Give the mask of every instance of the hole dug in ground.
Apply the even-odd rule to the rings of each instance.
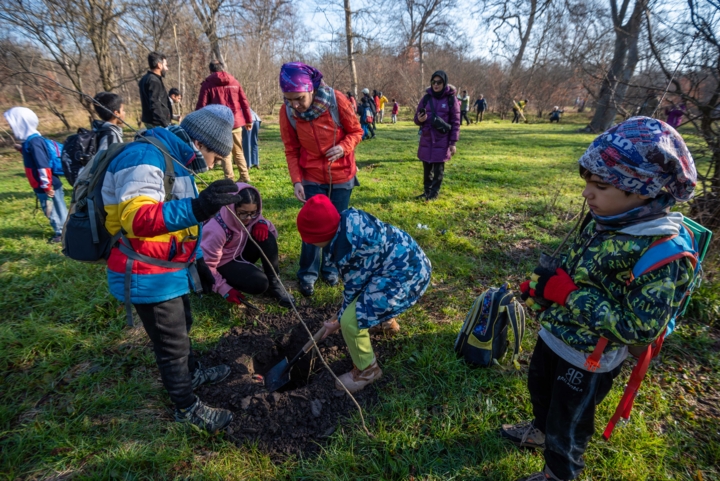
[[[291,370],[291,382],[273,393],[268,393],[263,381],[253,377],[257,374],[264,375],[284,358],[292,359],[309,339],[306,331],[291,311],[282,315],[259,314],[257,326],[236,326],[224,336],[214,350],[206,354],[201,361],[208,366],[224,363],[231,367],[231,375],[220,384],[202,387],[196,391],[201,400],[212,406],[225,408],[234,412],[234,419],[227,431],[230,438],[239,445],[245,443],[257,443],[260,449],[276,459],[296,454],[308,455],[318,452],[320,447],[337,428],[342,420],[354,414],[357,410],[351,399],[342,392],[335,389],[334,380],[312,350]],[[322,354],[336,375],[349,371],[353,366],[341,335],[337,333],[318,343]],[[313,333],[336,312],[335,306],[316,309],[302,307],[299,312]],[[386,374],[382,379],[354,396],[364,409],[378,401],[377,391],[389,380]],[[394,351],[393,342],[381,337],[373,337],[373,346],[380,362],[391,357]]]

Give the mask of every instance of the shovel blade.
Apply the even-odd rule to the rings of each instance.
[[[265,375],[265,386],[269,392],[273,392],[290,382],[290,367],[287,358],[285,358],[269,371]]]

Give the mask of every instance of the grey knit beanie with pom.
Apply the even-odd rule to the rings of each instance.
[[[213,152],[224,157],[229,155],[233,146],[233,138],[232,133],[234,122],[234,116],[231,109],[222,105],[209,105],[187,115],[182,121],[180,125],[186,132],[191,139],[196,140]]]

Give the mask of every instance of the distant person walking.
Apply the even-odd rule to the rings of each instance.
[[[157,127],[167,127],[172,122],[172,114],[173,108],[167,91],[164,84],[163,80],[168,70],[167,60],[164,54],[157,52],[150,52],[148,56],[149,71],[138,81],[142,112],[141,120],[147,129],[151,129]]]
[[[481,122],[483,119],[484,112],[488,109],[487,103],[482,93],[476,101],[475,100],[474,106],[476,113],[476,123]]]
[[[385,104],[389,102],[388,101],[387,97],[385,97],[381,91],[380,93],[379,91],[377,103],[378,101],[378,109],[377,111],[379,123],[383,123],[384,119],[384,112]]]
[[[171,88],[169,92],[169,97],[171,104],[172,121],[179,123],[182,121],[183,112],[182,101],[182,94],[178,88]]]
[[[351,102],[352,107],[355,112],[357,112],[358,106],[357,101],[355,97],[355,94],[349,91],[347,93],[348,100]]]
[[[224,70],[223,64],[216,60],[210,63],[209,68],[211,74],[202,82],[197,103],[196,111],[207,105],[214,104],[224,105],[230,108],[234,114],[233,139],[233,146],[231,154],[224,159],[222,165],[225,177],[234,180],[233,159],[238,169],[241,182],[250,183],[250,178],[247,163],[243,152],[242,135],[242,129],[252,130],[253,122],[250,106],[246,96],[239,82],[230,74]],[[212,169],[212,164],[207,166]]]
[[[392,99],[393,104],[392,111],[392,122],[393,124],[397,123],[397,116],[399,112],[399,105],[396,101],[396,99]]]
[[[261,126],[261,119],[254,110],[251,109],[252,121],[252,130],[242,129],[242,141],[243,149],[247,164],[248,169],[255,168],[259,168],[259,130]]]
[[[460,102],[460,123],[462,123],[463,119],[466,121],[466,125],[470,125],[470,122],[468,116],[470,97],[466,90],[462,90],[462,95],[457,98]]]
[[[519,123],[521,117],[525,123],[528,123],[524,115],[524,109],[528,101],[526,100],[517,101],[513,98],[513,108],[512,106],[513,114],[513,119],[511,123]]]
[[[456,152],[456,144],[459,139],[460,117],[460,107],[455,96],[456,92],[454,88],[448,84],[447,74],[443,71],[436,71],[431,77],[431,85],[426,94],[419,102],[413,121],[422,128],[418,151],[418,158],[423,162],[424,174],[424,192],[415,198],[425,200],[433,200],[438,197],[444,175],[444,165]]]
[[[326,84],[320,71],[301,62],[293,62],[282,65],[279,81],[286,105],[280,111],[280,130],[291,180],[293,184],[295,197],[303,203],[319,193],[328,196],[339,214],[348,208],[353,188],[359,185],[356,176],[355,149],[362,139],[362,131],[356,115],[345,95]],[[337,268],[324,262],[325,255],[321,256],[321,249],[308,243],[302,243],[298,274],[301,295],[310,296],[314,294],[314,285],[320,274],[329,285],[336,285],[339,281]]]
[[[375,129],[376,105],[374,99],[370,97],[368,88],[362,90],[362,97],[358,109],[358,113],[360,116],[360,122],[365,134],[362,139],[370,139],[375,137]]]
[[[682,118],[685,114],[686,110],[686,106],[684,103],[679,105],[673,104],[671,108],[665,110],[667,118],[667,123],[671,126],[676,129],[679,127],[682,122]]]
[[[61,153],[60,146],[54,142],[43,137],[38,133],[39,120],[36,114],[30,109],[23,107],[13,107],[3,114],[10,127],[16,140],[23,143],[14,145],[15,149],[22,153],[25,174],[33,190],[43,212],[49,221],[54,233],[48,242],[53,243],[61,243],[63,227],[68,213],[64,197],[62,182],[58,176],[61,169],[60,157]]]

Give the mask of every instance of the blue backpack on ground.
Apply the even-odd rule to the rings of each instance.
[[[63,145],[58,143],[53,140],[43,137],[37,133],[28,137],[23,145],[24,154],[25,152],[25,146],[28,141],[36,137],[41,137],[45,144],[48,156],[49,164],[53,174],[60,176],[64,174],[61,158],[62,159]]]

